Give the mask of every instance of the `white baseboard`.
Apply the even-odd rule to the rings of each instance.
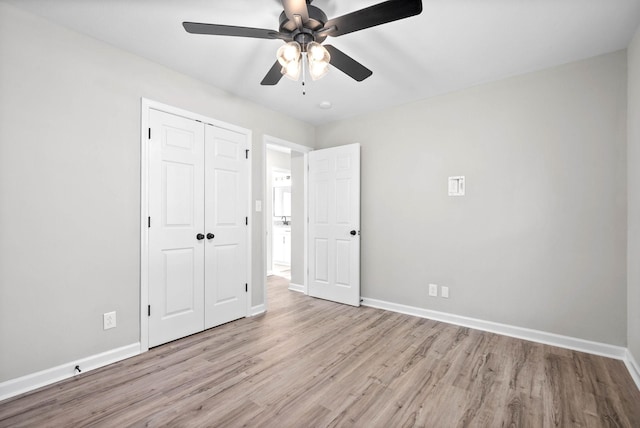
[[[626,348],[547,332],[476,319],[457,315],[404,305],[368,298],[362,298],[362,305],[420,317],[498,334],[583,352],[621,360],[625,360],[628,352]]]
[[[304,286],[290,282],[289,285],[288,289],[292,291],[303,293],[305,292]]]
[[[624,361],[627,368],[631,376],[637,385],[638,389],[640,389],[640,366],[635,359],[632,353],[627,349]]]
[[[136,343],[112,350],[95,355],[76,360],[51,368],[0,383],[0,401],[77,375],[75,368],[77,365],[83,371],[80,375],[95,369],[129,358],[140,354],[140,343]]]
[[[251,308],[251,312],[250,316],[256,316],[266,312],[266,308],[264,304],[259,304],[261,305],[252,306]]]

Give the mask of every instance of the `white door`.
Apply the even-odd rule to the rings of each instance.
[[[205,240],[197,240],[197,234],[204,232],[204,159],[202,155],[204,147],[204,125],[198,122],[152,109],[150,115],[151,138],[149,144],[149,191],[148,207],[151,225],[149,236],[149,346],[154,346],[204,330],[204,262]]]
[[[246,316],[247,312],[248,262],[248,230],[249,162],[247,158],[248,135],[179,116],[150,109],[149,120],[150,124],[148,198],[149,225],[149,289],[148,344],[152,347]]]
[[[309,153],[309,284],[309,295],[355,306],[360,306],[360,144],[354,144],[315,151]]]
[[[205,328],[213,327],[245,316],[247,312],[247,260],[248,172],[249,162],[246,158],[248,143],[246,135],[206,124],[205,133],[205,214],[206,236],[205,265]]]

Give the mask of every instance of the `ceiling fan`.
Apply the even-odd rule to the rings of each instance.
[[[422,10],[422,0],[390,0],[329,20],[324,12],[311,4],[312,0],[282,0],[283,10],[279,19],[280,24],[278,31],[257,28],[190,22],[182,22],[186,31],[193,34],[219,35],[268,39],[279,39],[287,42],[278,49],[277,60],[262,80],[261,85],[276,85],[284,74],[296,81],[307,66],[313,80],[323,77],[327,73],[329,63],[357,81],[362,81],[372,75],[372,71],[338,49],[331,45],[321,45],[327,37],[335,37],[420,14]]]

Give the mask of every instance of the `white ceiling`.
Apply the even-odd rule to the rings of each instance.
[[[373,70],[373,76],[359,84],[333,67],[323,80],[307,83],[307,94],[303,96],[300,83],[283,78],[277,86],[263,87],[260,82],[275,60],[275,53],[282,41],[230,37],[193,35],[185,32],[180,23],[188,21],[277,29],[281,3],[276,0],[2,0],[65,26],[189,75],[244,98],[312,124],[320,124],[464,88],[477,84],[570,62],[626,48],[640,22],[640,0],[423,0],[423,11],[421,15],[338,37],[327,41]],[[332,18],[378,3],[381,0],[316,0],[312,3]],[[332,109],[324,110],[318,106],[323,101],[331,101]]]

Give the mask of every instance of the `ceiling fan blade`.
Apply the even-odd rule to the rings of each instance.
[[[268,86],[277,84],[283,76],[281,72],[282,66],[277,60],[267,73],[261,82],[261,85],[266,85]]]
[[[420,14],[422,11],[422,0],[391,0],[332,19],[325,23],[324,28],[336,27],[331,31],[327,31],[326,35],[335,37],[375,26]]]
[[[231,36],[267,39],[280,39],[288,41],[292,40],[290,35],[273,30],[245,27],[189,22],[183,22],[183,26],[188,33],[195,34]]]
[[[303,24],[309,20],[307,4],[305,0],[282,0],[282,4],[284,9],[285,14],[289,20],[294,21],[294,15],[300,15]]]
[[[360,82],[372,75],[372,71],[341,51],[331,45],[322,45],[326,48],[330,55],[330,64],[337,68],[357,81]]]

